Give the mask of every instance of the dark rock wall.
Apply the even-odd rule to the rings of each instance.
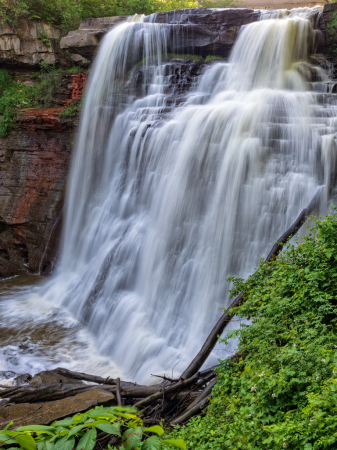
[[[35,272],[45,273],[51,270],[53,261],[57,250],[62,218],[62,210],[66,179],[74,136],[74,129],[58,130],[47,129],[31,130],[19,125],[4,139],[0,139],[0,276],[11,276],[21,270],[29,269]]]
[[[79,100],[83,94],[86,77],[84,73],[65,76],[54,99],[56,107],[45,109],[29,109],[20,111],[16,125],[5,138],[0,138],[0,277],[6,277],[16,274],[21,270],[28,270],[36,273],[47,274],[53,269],[59,246],[66,180],[79,117],[63,120],[58,116],[65,106],[75,100]]]

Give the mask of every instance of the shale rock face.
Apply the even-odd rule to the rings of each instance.
[[[45,62],[52,64],[66,65],[65,53],[61,51],[58,43],[62,33],[51,25],[41,22],[21,21],[19,27],[12,27],[7,24],[0,24],[0,64],[2,64],[24,68],[37,67],[40,63]]]
[[[160,13],[150,16],[145,20],[157,23],[167,24],[169,34],[168,45],[168,52],[173,53],[193,53],[204,56],[211,55],[228,56],[231,48],[234,43],[240,27],[258,20],[261,15],[260,11],[243,8],[223,9],[189,9]],[[70,32],[67,36],[61,39],[61,49],[66,49],[74,53],[78,53],[91,60],[95,53],[98,45],[103,36],[117,24],[126,19],[125,17],[113,17],[101,19],[87,19],[81,22],[79,30]]]
[[[65,76],[64,85],[60,85],[54,100],[56,107],[45,109],[29,109],[20,111],[15,128],[11,130],[6,138],[0,138],[0,277],[6,277],[16,274],[21,270],[29,270],[46,275],[51,272],[58,251],[63,209],[65,186],[78,118],[61,120],[59,114],[66,105],[80,98],[84,90],[85,73]]]

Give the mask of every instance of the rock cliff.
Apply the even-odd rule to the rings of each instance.
[[[62,212],[66,179],[78,118],[66,120],[60,118],[60,113],[67,104],[81,97],[85,82],[85,73],[65,75],[63,82],[59,87],[54,102],[64,105],[46,109],[29,109],[20,111],[15,126],[5,138],[0,138],[0,276],[4,277],[16,274],[21,270],[28,270],[44,274],[50,273],[58,248],[62,219]]]
[[[12,67],[29,68],[37,68],[41,62],[46,62],[51,64],[66,65],[66,53],[60,49],[59,41],[62,36],[61,32],[51,25],[41,22],[37,22],[22,20],[17,27],[13,27],[7,24],[0,24],[0,64]]]

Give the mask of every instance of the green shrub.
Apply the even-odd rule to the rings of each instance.
[[[106,438],[110,435],[121,438],[122,445],[119,449],[132,450],[160,450],[162,443],[184,450],[186,449],[186,444],[181,440],[173,440],[167,441],[160,439],[164,432],[163,428],[157,425],[150,427],[143,426],[143,422],[133,407],[107,407],[99,406],[84,413],[53,422],[50,426],[40,425],[31,425],[19,427],[15,430],[8,430],[12,422],[5,429],[0,431],[0,443],[11,446],[10,450],[74,450],[92,450],[95,446],[97,438],[97,432],[106,432]],[[109,444],[108,450],[113,450]]]
[[[63,120],[67,118],[69,118],[79,116],[83,103],[84,99],[83,95],[81,99],[82,100],[75,100],[73,101],[62,110],[59,114],[60,119]]]
[[[164,2],[160,0],[0,0],[0,19],[1,23],[8,23],[16,27],[21,19],[39,20],[60,27],[65,32],[77,28],[81,20],[86,18],[105,17],[121,15],[146,14],[151,14],[155,12],[166,11],[177,9],[208,7],[232,7],[236,5],[237,1],[225,0],[218,0],[214,2],[211,0],[167,0]],[[41,37],[45,42],[49,42],[47,35]]]
[[[10,128],[14,125],[18,110],[28,108],[47,108],[53,105],[55,94],[60,85],[65,75],[70,74],[77,73],[84,70],[78,67],[73,67],[69,69],[56,69],[53,65],[46,63],[42,63],[40,71],[33,74],[32,77],[36,82],[34,87],[24,85],[19,83],[13,82],[12,78],[8,71],[0,68],[0,137],[6,137]],[[81,105],[80,101],[75,101],[65,108],[62,112],[63,116],[73,116],[79,113]]]
[[[196,450],[217,449],[292,450],[337,449],[337,332],[336,328],[337,312],[337,213],[332,213],[322,220],[317,221],[309,236],[301,240],[297,246],[290,245],[277,260],[259,267],[256,273],[247,280],[233,279],[235,286],[233,297],[242,291],[247,302],[234,311],[239,317],[253,320],[252,325],[243,325],[240,330],[229,333],[226,339],[237,336],[239,340],[238,351],[239,361],[223,362],[217,374],[218,382],[213,391],[213,396],[204,418],[193,418],[188,425],[174,429],[170,436],[186,439],[188,448]]]

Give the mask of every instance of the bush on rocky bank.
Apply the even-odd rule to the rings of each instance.
[[[234,284],[233,297],[242,291],[248,301],[234,311],[237,316],[253,320],[252,325],[243,325],[240,330],[230,333],[227,338],[236,336],[239,340],[238,353],[241,359],[228,362],[224,361],[217,373],[218,381],[213,391],[213,398],[204,417],[193,418],[186,426],[176,427],[171,436],[185,439],[189,448],[194,450],[241,449],[259,450],[276,449],[306,450],[335,449],[337,444],[337,283],[337,215],[335,211],[323,219],[318,220],[308,236],[301,240],[297,246],[290,245],[276,261],[260,266],[256,273],[245,282],[240,279],[233,279]]]

